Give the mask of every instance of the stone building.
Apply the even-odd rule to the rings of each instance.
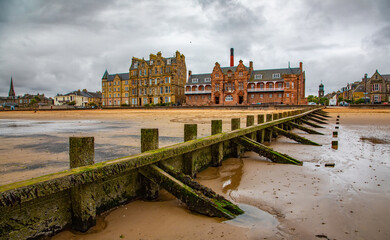
[[[68,104],[73,105],[77,107],[88,107],[96,105],[96,106],[100,106],[102,103],[102,94],[99,92],[90,92],[85,89],[81,91],[80,90],[74,91],[63,95],[59,94],[54,97],[54,106],[70,105]]]
[[[0,104],[1,106],[14,108],[15,107],[24,108],[28,108],[41,106],[46,105],[53,105],[54,102],[52,98],[45,97],[45,95],[43,94],[26,94],[18,96],[17,97],[14,89],[13,80],[11,76],[10,88],[8,97],[0,97]]]
[[[149,104],[181,104],[185,102],[184,87],[186,80],[186,69],[185,56],[178,51],[173,57],[164,58],[160,51],[156,55],[150,53],[149,60],[133,57],[131,65],[128,73],[123,73],[109,74],[107,69],[102,78],[102,88],[103,106],[119,106],[123,105],[142,106]]]
[[[249,62],[249,67],[245,66],[241,59],[236,67],[235,65],[231,50],[230,67],[221,67],[219,63],[215,63],[212,73],[202,74],[193,74],[189,71],[188,79],[185,92],[187,105],[238,105],[261,104],[306,104],[305,93],[305,73],[302,68],[302,62],[299,68],[283,68],[279,69],[253,70],[253,61]]]
[[[376,69],[376,72],[368,79],[366,79],[367,83],[364,83],[364,78],[363,81],[364,86],[365,84],[366,91],[368,95],[367,98],[369,98],[371,104],[376,104],[386,102],[390,102],[390,74],[383,74],[381,75]]]

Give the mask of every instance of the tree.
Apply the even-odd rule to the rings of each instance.
[[[338,98],[338,102],[339,102],[343,101],[343,97],[340,95]]]
[[[76,103],[75,101],[72,101],[67,104],[70,105],[74,106]]]
[[[308,98],[308,102],[313,102],[318,103],[318,97],[317,96],[309,95]]]

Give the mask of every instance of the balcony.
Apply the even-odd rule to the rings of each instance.
[[[284,88],[248,88],[247,91],[250,92],[271,92],[284,91]]]
[[[203,91],[185,91],[186,96],[188,94],[211,94],[211,90],[205,90]]]

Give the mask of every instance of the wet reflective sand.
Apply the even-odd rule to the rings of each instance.
[[[252,152],[247,152],[239,159],[234,158],[226,159],[220,168],[208,168],[196,177],[200,182],[237,203],[247,212],[243,215],[231,221],[207,217],[192,213],[168,193],[162,192],[159,201],[155,202],[136,201],[120,207],[102,216],[97,227],[88,234],[82,234],[66,231],[56,235],[53,239],[232,239],[390,239],[390,209],[388,205],[390,201],[390,170],[389,166],[390,152],[390,111],[351,111],[335,109],[328,109],[332,117],[325,129],[315,129],[326,134],[324,136],[310,135],[298,130],[293,131],[298,134],[323,145],[319,147],[302,145],[280,136],[271,146],[276,150],[303,161],[303,166],[282,165],[272,163]],[[332,133],[334,131],[336,115],[340,115],[339,144],[338,150],[331,149]],[[325,167],[325,163],[336,163],[334,168]],[[202,127],[209,129],[206,125]]]

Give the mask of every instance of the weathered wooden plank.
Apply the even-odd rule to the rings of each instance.
[[[302,165],[302,162],[291,157],[285,154],[280,153],[264,145],[254,141],[253,140],[246,137],[242,137],[232,140],[235,142],[242,145],[248,149],[257,153],[269,159],[273,162],[280,163],[289,164]]]
[[[195,190],[173,177],[169,174],[160,168],[153,164],[139,169],[139,172],[153,182],[164,188],[176,197],[187,205],[187,207],[193,211],[206,215],[214,217],[221,217],[229,219],[233,218],[237,215],[224,208],[224,203],[216,199],[212,199],[207,197],[199,191]]]
[[[277,127],[274,127],[272,128],[280,134],[293,140],[306,145],[310,145],[321,146],[321,144],[316,143],[310,140],[293,133],[289,132]]]
[[[327,122],[325,122],[311,116],[306,116],[307,119],[313,121],[317,123],[323,124],[327,124]]]
[[[298,120],[305,124],[316,128],[325,128],[321,126],[310,122],[303,119],[300,119]]]
[[[306,127],[300,125],[293,122],[288,122],[287,124],[293,127],[294,128],[296,128],[306,132],[310,134],[313,134],[324,135],[324,134]]]

